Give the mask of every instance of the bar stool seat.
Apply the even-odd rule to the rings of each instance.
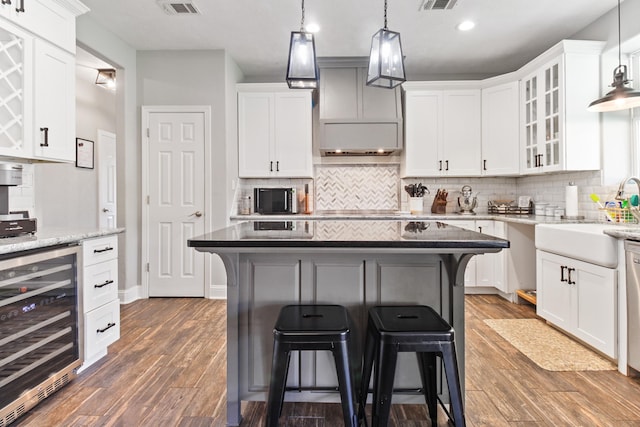
[[[353,373],[349,358],[349,351],[350,329],[347,311],[343,306],[335,305],[287,305],[281,309],[279,316],[274,327],[274,340],[271,376],[267,406],[267,427],[274,427],[278,425],[284,399],[287,376],[291,351],[320,350],[327,350],[332,352],[335,361],[345,426],[350,427],[356,427],[358,422],[354,401],[355,395]]]
[[[369,309],[367,332],[365,345],[362,377],[360,389],[358,417],[366,423],[365,407],[372,370],[375,364],[373,391],[372,427],[386,426],[389,419],[397,357],[398,352],[416,352],[418,360],[423,388],[432,424],[437,425],[436,355],[440,355],[443,361],[449,390],[453,420],[456,427],[462,427],[466,425],[463,407],[463,402],[458,373],[454,334],[453,328],[430,306],[377,306]]]

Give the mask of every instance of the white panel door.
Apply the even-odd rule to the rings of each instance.
[[[149,116],[149,201],[149,237],[148,241],[149,253],[149,296],[165,296],[204,297],[204,254],[187,247],[187,239],[204,233],[204,146],[205,134],[203,113],[169,113],[151,112]]]
[[[116,162],[116,135],[106,131],[98,130],[97,147],[97,160],[99,196],[98,199],[98,206],[99,226],[102,228],[115,228],[117,225],[117,212],[116,189],[117,185]]]

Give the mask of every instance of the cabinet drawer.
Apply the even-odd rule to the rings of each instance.
[[[83,241],[82,245],[83,249],[83,266],[91,265],[113,259],[117,259],[118,254],[117,239],[116,235],[88,240]]]
[[[120,314],[119,301],[115,300],[85,314],[85,324],[84,329],[85,343],[85,359],[89,359],[95,354],[107,348],[107,346],[119,339],[120,335]]]
[[[117,299],[118,285],[118,263],[117,259],[116,259],[88,266],[83,269],[83,295],[84,311],[87,312],[113,300]]]

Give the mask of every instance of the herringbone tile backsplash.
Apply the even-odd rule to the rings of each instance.
[[[362,165],[356,166],[316,165],[315,192],[315,210],[399,210],[399,165]]]

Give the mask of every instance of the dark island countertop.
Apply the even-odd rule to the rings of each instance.
[[[395,220],[360,220],[356,221],[342,220],[247,221],[197,237],[188,240],[188,247],[235,251],[246,249],[264,248],[355,249],[399,249],[440,252],[444,249],[448,252],[476,252],[468,249],[480,249],[484,252],[494,252],[509,247],[509,241],[435,221],[409,221],[393,219]]]

